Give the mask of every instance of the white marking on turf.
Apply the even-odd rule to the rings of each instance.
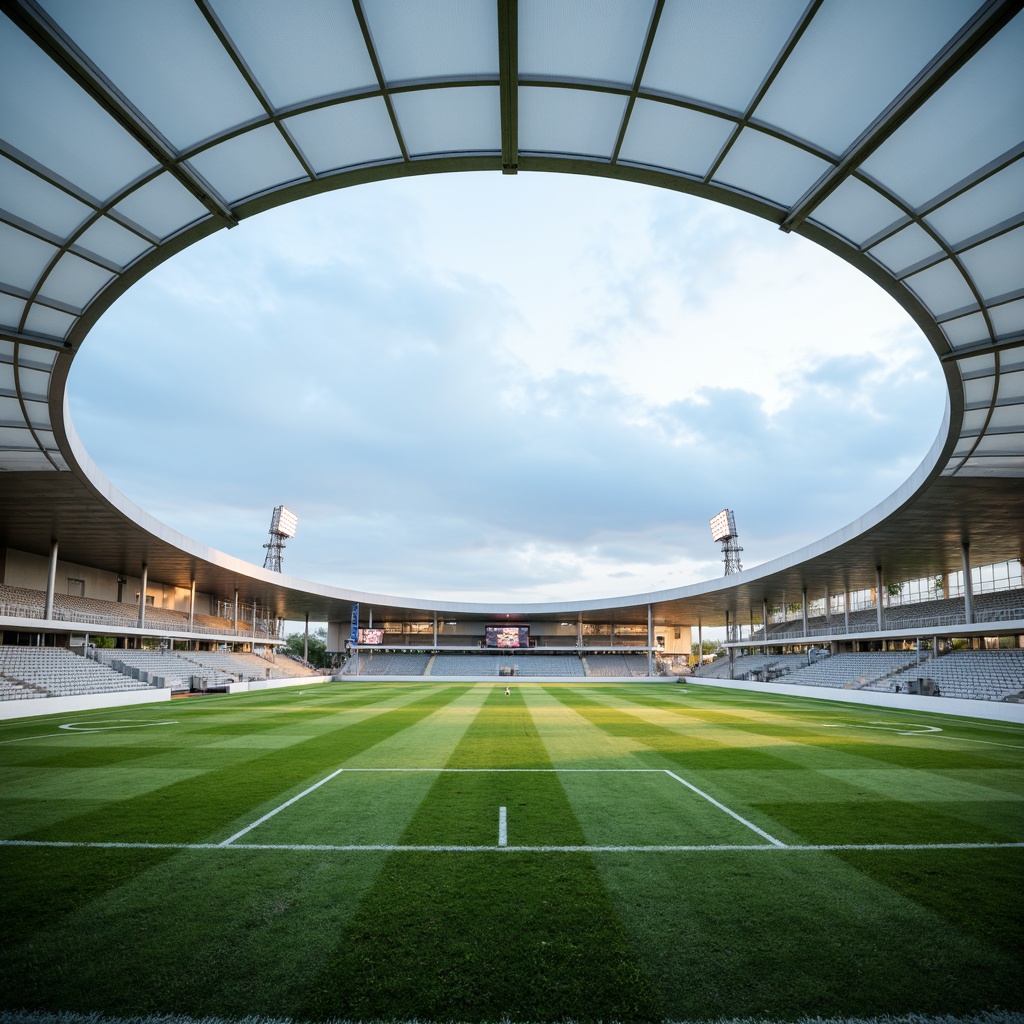
[[[231,845],[237,839],[246,834],[278,813],[293,804],[343,772],[345,768],[340,768],[326,777],[272,810],[251,824],[242,829],[218,845],[223,847]]]
[[[495,851],[529,853],[628,853],[691,852],[787,852],[900,851],[995,849],[1024,848],[1024,842],[899,844],[744,845],[740,844],[680,845],[565,845],[509,846],[352,844],[269,844],[247,843],[228,845],[221,843],[93,842],[0,839],[0,847],[84,848],[101,849],[158,849],[192,851],[239,850],[254,851],[420,852],[453,852],[482,853]]]
[[[726,806],[666,768],[665,773],[705,799],[742,824],[764,838],[774,846],[784,848],[786,845]]]
[[[127,722],[131,724],[110,725],[104,724],[93,724],[78,722],[64,724],[58,727],[64,730],[87,732],[106,731],[126,729],[142,728],[175,724],[180,724],[176,721],[136,722],[130,719],[121,719],[119,720],[99,720],[103,722],[107,721],[118,722]]]
[[[498,847],[507,847],[507,811],[505,806],[500,806],[499,810]]]

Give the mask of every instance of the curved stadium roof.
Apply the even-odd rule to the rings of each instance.
[[[837,0],[713,3],[690,0],[268,0],[255,6],[247,0],[1,0],[0,28],[0,544],[43,554],[56,536],[64,559],[126,573],[148,561],[153,578],[225,594],[235,586],[285,615],[342,618],[356,598],[397,609],[517,610],[363,595],[268,573],[182,537],[136,507],[101,476],[78,441],[65,406],[67,372],[100,314],[148,270],[195,241],[273,206],[326,190],[390,177],[452,170],[561,171],[627,179],[703,196],[753,213],[823,245],[863,271],[908,309],[941,360],[950,394],[946,422],[921,468],[895,495],[841,532],[792,555],[725,580],[655,594],[524,608],[538,612],[655,607],[669,621],[712,622],[782,594],[873,586],[877,564],[894,580],[959,568],[964,541],[976,563],[1021,556],[1024,542],[1024,25],[1020,2]]]

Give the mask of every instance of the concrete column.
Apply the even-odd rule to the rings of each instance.
[[[577,620],[577,647],[580,651],[583,648],[582,611],[579,610]]]
[[[882,566],[876,566],[876,606],[877,628],[880,633],[884,628],[884,612],[883,608],[884,596],[884,588]]]
[[[844,624],[845,632],[849,635],[850,629],[849,615],[850,593],[847,589],[843,594],[844,600]]]
[[[256,636],[257,609],[256,600],[254,597],[253,601],[252,612],[252,636],[254,640]]]
[[[238,627],[239,595],[238,589],[236,586],[234,589],[233,614],[233,629],[237,634]]]
[[[305,624],[303,648],[303,659],[308,665],[308,651],[309,629],[309,615],[307,611],[305,615]]]
[[[194,627],[195,598],[196,584],[195,579],[191,579],[190,593],[189,616],[189,632],[193,631]]]
[[[647,606],[647,631],[648,677],[653,676],[653,634],[652,607],[649,603]]]
[[[435,611],[433,614],[433,645],[436,649],[438,642],[438,619],[437,614]]]
[[[768,631],[768,602],[766,597],[762,602],[762,611],[765,643],[767,643]]]
[[[809,630],[807,601],[807,590],[805,586],[801,592],[801,604],[802,632],[804,637],[807,637]]]
[[[730,646],[728,650],[729,664],[729,676],[730,680],[735,679],[735,648]]]
[[[964,542],[962,546],[962,565],[964,584],[965,623],[974,624],[973,601],[973,584],[969,551],[969,543]]]
[[[44,609],[44,619],[49,621],[53,619],[58,549],[58,540],[52,539],[51,544]]]
[[[698,670],[703,666],[703,649],[702,626],[701,620],[698,620]]]
[[[145,624],[146,598],[146,594],[148,586],[148,564],[143,563],[142,567],[141,584],[139,600],[139,605],[138,624],[139,628],[144,628]]]
[[[831,599],[830,588],[826,585],[824,598],[826,627],[831,632]]]

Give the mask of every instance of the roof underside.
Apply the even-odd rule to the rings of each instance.
[[[63,556],[123,573],[147,559],[154,577],[228,594],[234,586],[291,616],[342,617],[352,593],[267,574],[178,536],[117,494],[82,451],[64,407],[67,372],[95,319],[133,282],[191,242],[275,205],[326,190],[396,176],[453,170],[562,171],[610,176],[690,192],[747,210],[822,244],[862,270],[902,302],[942,359],[950,394],[948,424],[919,473],[889,502],[838,535],[734,580],[632,599],[545,606],[551,610],[636,607],[650,599],[670,621],[708,621],[786,592],[872,584],[875,564],[897,579],[958,568],[961,542],[970,541],[974,562],[1019,557],[1024,547],[1024,21],[1020,3],[967,0],[711,2],[692,0],[373,0],[265,1],[255,10],[247,0],[90,0],[2,0],[0,20],[0,472],[0,533],[9,546],[42,553],[58,535]],[[427,608],[425,601],[389,599],[397,611]]]

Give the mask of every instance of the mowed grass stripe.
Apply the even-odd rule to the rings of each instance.
[[[279,802],[316,781],[351,757],[431,715],[466,691],[467,686],[449,686],[427,694],[399,707],[381,708],[368,707],[366,719],[353,721],[349,716],[338,716],[338,725],[326,733],[254,756],[241,750],[229,764],[145,794],[113,803],[27,834],[24,838],[94,841],[195,842],[223,839]]]
[[[659,1020],[664,1015],[589,855],[572,854],[556,857],[498,852],[492,857],[407,853],[389,856],[372,888],[368,891],[326,970],[317,978],[302,1015],[348,1019],[493,1020]],[[508,806],[509,843],[520,842],[517,828],[538,834],[545,830],[581,841],[582,833],[554,772],[441,773],[403,836],[403,842],[419,843],[441,834],[481,834],[497,848],[498,806]],[[449,760],[448,768],[552,767],[521,695],[504,696],[504,686],[496,686]]]
[[[669,728],[651,721],[651,715],[623,709],[609,693],[598,702],[585,695],[555,691],[552,695],[574,707],[600,727],[642,743],[664,757],[677,761],[691,781],[698,780],[724,803],[787,843],[825,844],[978,843],[1019,841],[1024,835],[1024,821],[1018,809],[995,792],[987,803],[975,797],[958,803],[955,785],[947,787],[944,801],[929,805],[912,797],[879,799],[878,787],[858,784],[858,779],[878,772],[903,774],[902,786],[894,783],[888,789],[914,794],[916,778],[931,782],[919,767],[924,753],[927,765],[963,764],[965,756],[981,767],[993,763],[984,751],[973,754],[942,747],[918,747],[935,741],[901,736],[876,729],[862,731],[853,745],[840,731],[827,728],[830,715],[843,722],[847,709],[819,708],[820,731],[807,730],[805,741],[765,737],[766,749],[748,747],[756,737],[727,726],[715,734],[721,741],[718,750],[709,749],[705,726],[695,738],[682,722]],[[778,801],[767,794],[775,789],[773,775],[784,768],[788,793],[803,793],[803,799]],[[910,770],[899,763],[901,754],[910,762]]]
[[[351,845],[396,844],[434,781],[433,773],[416,771],[396,777],[391,771],[377,772],[375,765],[392,769],[398,766],[444,765],[487,697],[487,689],[475,686],[428,717],[347,759],[342,774],[242,838],[242,844],[308,844]]]

